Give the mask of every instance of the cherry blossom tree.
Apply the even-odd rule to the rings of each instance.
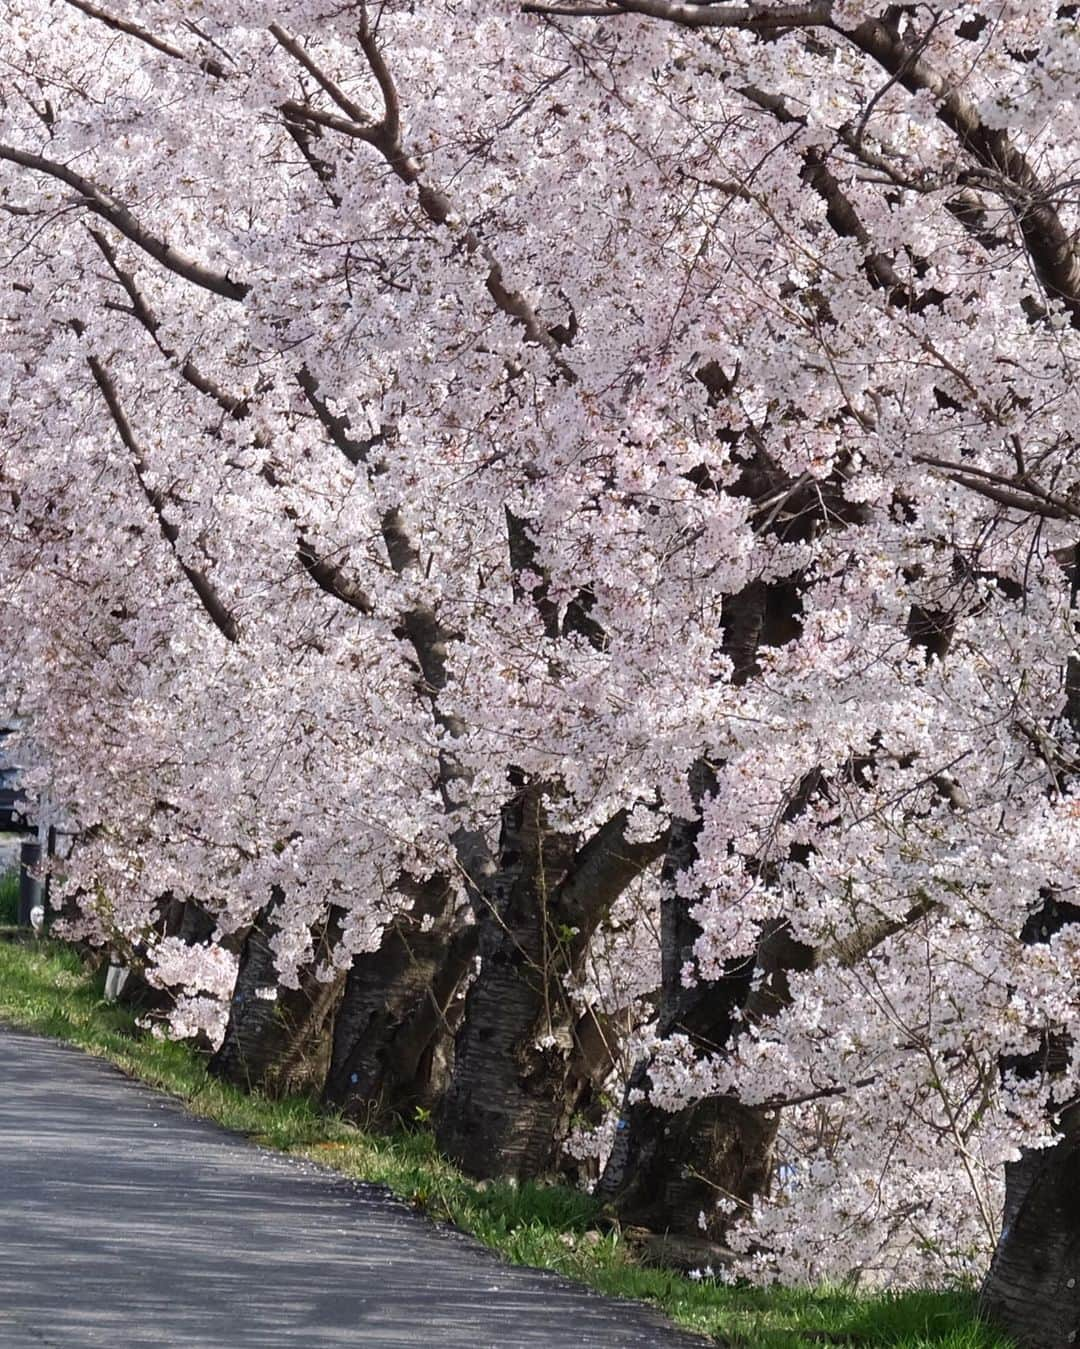
[[[598,1152],[599,1190],[624,1218],[732,1246],[741,1272],[796,1281],[845,1274],[901,1284],[983,1274],[987,1308],[1032,1344],[1065,1344],[1080,1325],[1071,1215],[1054,1207],[1075,1162],[1079,674],[1076,619],[1080,468],[1074,448],[1080,296],[1077,7],[1047,2],[683,4],[676,0],[478,5],[231,0],[10,0],[1,19],[0,208],[4,670],[38,779],[81,833],[58,893],[71,935],[118,949],[170,996],[171,1032],[211,1041],[221,1075],[275,1092],[311,1085],[351,1116],[433,1111],[442,1148],[474,1174],[542,1175]]]

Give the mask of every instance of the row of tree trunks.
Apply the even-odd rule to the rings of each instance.
[[[445,1152],[475,1174],[527,1177],[552,1173],[571,1117],[593,1100],[611,1070],[622,1026],[572,1004],[565,991],[565,977],[582,971],[595,929],[626,885],[662,854],[666,839],[627,843],[625,812],[619,812],[583,845],[547,827],[542,786],[520,782],[503,812],[500,854],[470,923],[459,910],[457,895],[444,875],[410,887],[410,902],[388,925],[377,950],[356,956],[345,978],[317,980],[332,932],[314,933],[315,952],[296,989],[278,988],[272,948],[274,903],[260,915],[245,938],[226,1035],[210,1066],[217,1077],[275,1095],[297,1088],[321,1090],[324,1103],[356,1121],[407,1120],[438,1105],[438,1135]],[[479,952],[480,970],[463,1001],[461,992]]]

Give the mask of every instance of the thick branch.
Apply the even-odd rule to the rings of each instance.
[[[337,566],[318,552],[306,537],[300,536],[298,543],[298,556],[305,569],[322,590],[357,611],[366,614],[373,613],[373,605],[367,594]]]
[[[579,17],[633,13],[662,19],[685,27],[702,28],[734,28],[759,33],[773,33],[778,30],[821,26],[830,23],[831,4],[826,0],[814,4],[782,6],[763,4],[737,5],[715,4],[687,4],[672,0],[619,0],[606,7],[588,3],[583,5],[527,3],[521,7],[525,13]]]
[[[112,225],[145,252],[173,273],[201,288],[233,301],[241,301],[249,294],[251,287],[184,255],[146,229],[127,208],[89,179],[68,167],[42,157],[0,144],[0,159],[49,176],[70,186],[81,196],[84,205]]]
[[[668,830],[664,830],[653,840],[631,843],[625,838],[629,812],[621,809],[607,821],[579,848],[571,862],[567,877],[559,888],[557,907],[564,920],[580,928],[579,941],[594,929],[597,921],[637,876],[664,855],[668,841]]]
[[[384,116],[382,124],[388,139],[395,144],[400,138],[400,108],[395,83],[369,24],[367,11],[366,0],[361,1],[361,24],[359,32],[359,42],[378,85],[384,102]]]
[[[1051,519],[1074,520],[1080,518],[1080,504],[1049,491],[1025,476],[1011,476],[950,460],[927,455],[915,455],[916,461],[941,470],[955,483],[1009,508]]]
[[[354,466],[364,466],[373,470],[370,460],[370,451],[384,438],[382,433],[359,441],[351,435],[349,418],[333,414],[320,391],[318,382],[305,365],[297,374],[297,381],[332,442]]]
[[[215,78],[225,78],[226,72],[219,62],[212,59],[200,60],[137,24],[113,14],[86,0],[65,0],[68,5],[99,21],[111,29],[131,36],[164,55],[194,65]]]
[[[275,22],[270,24],[269,31],[278,43],[299,63],[306,69],[353,123],[364,123],[369,120],[367,116],[353,100],[349,98],[336,82],[308,55],[300,43]]]
[[[804,166],[801,176],[826,204],[828,222],[838,236],[854,238],[864,250],[866,271],[871,284],[888,292],[892,302],[904,308],[917,308],[920,304],[901,279],[888,255],[873,248],[872,240],[853,205],[829,167],[826,154],[818,147],[802,151]],[[739,90],[740,94],[755,105],[770,113],[782,125],[806,125],[806,118],[791,112],[782,97],[747,85]]]
[[[1007,131],[987,128],[981,121],[975,106],[879,19],[868,19],[850,31],[838,30],[863,52],[870,56],[911,93],[928,92],[938,101],[937,117],[954,133],[965,150],[994,175],[996,191],[1011,203],[1035,270],[1050,297],[1061,300],[1070,312],[1074,326],[1080,327],[1080,260],[1071,235],[1050,203],[1050,193],[1024,155],[1013,145]]]

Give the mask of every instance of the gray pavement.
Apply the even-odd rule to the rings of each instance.
[[[435,1346],[450,1349],[700,1349],[704,1342],[678,1333],[645,1307],[604,1298],[541,1271],[510,1268],[468,1237],[429,1223],[380,1189],[343,1180],[318,1167],[261,1150],[207,1122],[191,1118],[178,1103],[123,1078],[117,1071],[72,1049],[0,1027],[0,1346],[5,1349],[109,1347],[113,1349],[321,1349],[342,1346]]]

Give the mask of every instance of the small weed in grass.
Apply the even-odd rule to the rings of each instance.
[[[267,1146],[326,1165],[346,1175],[382,1184],[434,1218],[452,1222],[514,1262],[556,1270],[606,1293],[651,1302],[680,1324],[733,1349],[818,1349],[847,1346],[857,1349],[1009,1349],[1006,1341],[978,1322],[972,1294],[924,1292],[871,1296],[830,1289],[796,1290],[726,1287],[639,1264],[617,1231],[602,1226],[596,1203],[584,1194],[559,1186],[471,1181],[438,1154],[430,1130],[384,1134],[356,1128],[321,1111],[306,1097],[274,1101],[221,1084],[207,1074],[205,1058],[188,1046],[137,1034],[131,1012],[103,1004],[101,975],[91,975],[70,948],[47,942],[0,945],[0,1019],[65,1041],[111,1062],[127,1073],[183,1099],[192,1111]]]

